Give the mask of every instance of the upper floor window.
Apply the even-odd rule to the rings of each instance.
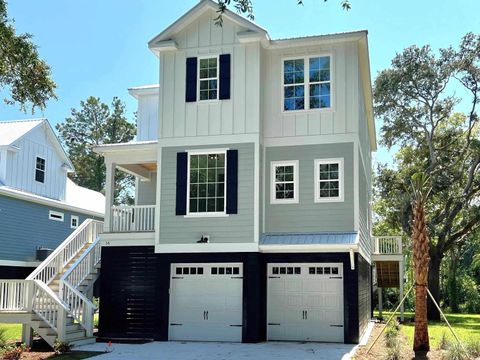
[[[44,183],[45,179],[45,159],[40,157],[36,157],[35,179],[35,181],[42,183]]]
[[[187,214],[225,214],[225,195],[226,151],[219,152],[197,153],[189,153],[189,172],[188,199],[188,209]]]
[[[344,200],[343,177],[344,177],[343,166],[343,158],[338,159],[315,159],[315,202],[340,202]]]
[[[298,160],[293,161],[277,161],[271,163],[271,204],[294,203],[298,203]]]
[[[52,220],[63,222],[64,220],[64,213],[51,210],[49,210],[49,219]]]
[[[283,107],[284,111],[311,109],[331,108],[331,77],[330,56],[323,56],[321,57],[311,57],[285,60],[283,66]]]
[[[208,58],[199,58],[199,100],[214,100],[218,99],[218,57],[210,57]]]
[[[79,223],[79,217],[77,216],[71,215],[71,220],[70,218],[71,222],[70,225],[72,229],[76,229],[78,227]]]

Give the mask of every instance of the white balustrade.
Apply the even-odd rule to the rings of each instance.
[[[103,222],[90,219],[83,222],[76,230],[41,263],[27,278],[27,280],[39,280],[48,285],[58,274],[62,273],[64,268],[78,253],[86,244],[91,243],[96,240],[103,228]]]
[[[28,280],[0,280],[0,311],[6,312],[29,311],[29,302],[32,295],[31,292],[31,286]]]
[[[101,247],[100,240],[98,237],[90,246],[72,266],[64,274],[61,278],[59,282],[67,282],[76,289],[78,288],[87,277],[94,272],[96,266],[100,263],[101,257]]]
[[[380,236],[376,237],[372,237],[372,253],[381,255],[396,254],[402,254],[402,240],[401,236]]]
[[[62,282],[61,287],[62,301],[66,304],[68,308],[68,312],[86,331],[86,336],[88,337],[93,336],[93,323],[94,311],[96,310],[96,306],[84,295],[78,290],[72,286],[67,282]]]
[[[111,209],[111,216],[110,220],[111,228],[111,232],[151,232],[155,230],[155,205],[139,205],[135,206],[113,206]]]

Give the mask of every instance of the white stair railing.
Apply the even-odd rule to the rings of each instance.
[[[27,280],[39,280],[48,285],[58,275],[63,272],[64,268],[78,253],[87,243],[91,243],[95,240],[101,232],[103,227],[103,222],[90,219],[83,222],[76,230],[43,261],[27,278]]]
[[[28,311],[32,294],[31,286],[29,281],[25,280],[0,280],[0,311],[5,312],[11,312]]]
[[[81,256],[63,275],[60,279],[60,283],[64,282],[68,283],[76,289],[78,288],[87,277],[94,272],[96,266],[100,263],[101,257],[101,251],[100,240],[98,237]]]
[[[150,232],[155,230],[155,205],[137,205],[135,206],[113,206],[111,209],[111,223],[112,225],[111,232]]]
[[[68,312],[86,331],[86,336],[89,337],[93,336],[93,322],[94,314],[96,307],[88,298],[75,288],[67,282],[62,282],[61,287],[62,300],[68,307]]]

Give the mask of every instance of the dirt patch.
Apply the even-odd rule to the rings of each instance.
[[[48,345],[48,344],[41,339],[35,339],[31,348],[29,351],[23,352],[20,359],[23,360],[44,360],[48,359],[63,360],[80,360],[90,358],[102,354],[98,352],[74,351],[68,354],[56,355],[54,351]],[[20,343],[16,344],[20,346]]]
[[[380,323],[376,323],[366,346],[360,346],[355,354],[354,359],[359,360],[379,360],[386,359],[388,354],[388,349],[385,344],[385,338],[383,333],[367,355],[367,351],[385,326],[385,324]],[[399,336],[401,340],[401,358],[407,360],[411,359],[424,360],[426,359],[431,360],[441,360],[443,356],[444,352],[443,350],[433,349],[425,356],[419,357],[415,357],[414,353],[412,349],[412,344],[408,343],[407,337],[400,332]]]

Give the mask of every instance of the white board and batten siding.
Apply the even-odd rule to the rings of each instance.
[[[262,64],[262,91],[263,95],[262,116],[264,120],[264,138],[273,138],[299,136],[343,134],[358,132],[358,103],[359,99],[358,90],[359,73],[358,62],[358,44],[352,42],[310,46],[298,46],[281,49],[264,50]],[[331,56],[331,82],[332,86],[331,101],[332,107],[328,109],[319,109],[300,111],[283,111],[282,97],[283,89],[282,68],[284,59],[299,58],[313,56],[327,56]]]
[[[269,263],[267,269],[267,340],[286,341],[307,341],[344,342],[343,274],[343,263]]]
[[[159,98],[158,93],[154,94],[138,95],[137,122],[137,141],[142,141],[157,140],[158,136],[158,118]]]
[[[5,183],[9,186],[38,195],[58,200],[64,200],[66,187],[66,170],[62,168],[63,162],[57,151],[52,145],[43,126],[38,126],[13,144],[20,149],[17,151],[9,151],[7,159]],[[38,157],[45,159],[45,178],[44,183],[35,181],[36,158]]]
[[[242,303],[243,265],[239,263],[215,263],[211,264],[203,263],[190,263],[186,264],[171,264],[170,300],[169,331],[169,340],[219,341],[242,342]]]
[[[255,133],[260,132],[260,44],[240,44],[235,35],[245,29],[225,18],[222,28],[215,25],[213,19],[217,16],[215,12],[209,11],[173,37],[179,49],[173,52],[165,52],[160,54],[160,138],[185,137]],[[185,102],[186,59],[190,57],[215,56],[221,54],[231,54],[231,95],[229,100]]]

